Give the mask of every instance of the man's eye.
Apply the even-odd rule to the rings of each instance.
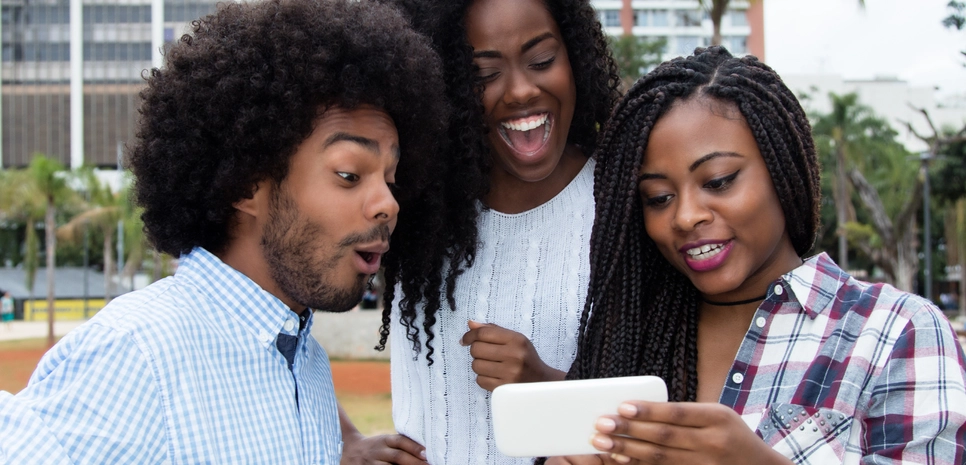
[[[349,182],[357,182],[360,178],[359,176],[353,173],[343,172],[337,172],[336,174],[345,180]]]

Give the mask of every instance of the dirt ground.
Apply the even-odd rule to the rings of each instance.
[[[389,363],[376,361],[349,361],[333,360],[331,364],[334,384],[337,392],[359,395],[389,394],[390,388]],[[0,390],[16,393],[24,387],[42,355],[47,351],[44,341],[25,341],[17,343],[7,343],[0,345]]]

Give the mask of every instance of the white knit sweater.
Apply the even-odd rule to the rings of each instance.
[[[595,162],[591,158],[564,191],[543,205],[520,214],[507,214],[483,209],[479,220],[479,248],[474,266],[458,278],[455,297],[456,311],[452,311],[444,299],[434,327],[434,364],[429,366],[425,357],[426,349],[416,356],[399,320],[398,307],[400,296],[397,288],[391,331],[391,357],[393,418],[397,431],[424,445],[430,464],[507,464],[532,463],[532,459],[514,458],[501,455],[495,446],[490,418],[489,392],[476,385],[469,348],[459,345],[460,338],[466,332],[468,319],[498,325],[521,333],[531,340],[545,364],[567,372],[575,356],[579,319],[585,300],[589,276],[589,243],[594,215],[593,176]],[[418,318],[417,326],[422,329],[422,318]],[[422,343],[426,337],[420,332]]]

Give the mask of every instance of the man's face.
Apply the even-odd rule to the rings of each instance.
[[[389,249],[389,235],[395,226],[399,207],[391,192],[399,156],[398,137],[393,120],[383,111],[370,106],[349,110],[337,108],[329,108],[317,123],[313,132],[297,149],[291,159],[287,177],[278,185],[269,187],[269,217],[262,229],[261,244],[270,275],[277,285],[280,299],[294,309],[302,307],[337,312],[349,310],[360,301],[368,278],[379,270],[381,256]]]

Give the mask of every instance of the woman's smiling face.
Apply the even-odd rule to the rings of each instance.
[[[648,141],[640,174],[639,189],[644,209],[645,229],[665,258],[688,278],[707,299],[718,301],[737,301],[756,297],[764,293],[769,283],[801,264],[785,228],[785,218],[770,176],[755,139],[745,119],[734,105],[699,96],[674,103],[670,110],[656,122]]]
[[[576,89],[566,48],[558,26],[542,0],[476,0],[468,9],[465,18],[467,38],[473,49],[474,61],[479,68],[479,78],[484,87],[482,98],[485,122],[489,130],[488,139],[495,161],[495,170],[503,170],[497,176],[505,174],[525,182],[539,182],[549,177],[556,170],[566,147],[576,99]]]

